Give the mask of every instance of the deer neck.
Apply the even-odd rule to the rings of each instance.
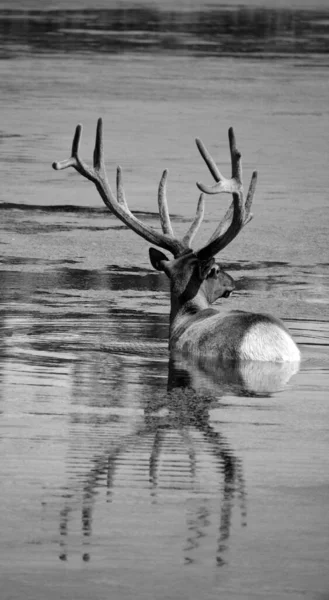
[[[187,325],[190,320],[196,315],[209,308],[210,305],[205,295],[202,290],[199,290],[197,294],[192,298],[187,299],[182,296],[178,297],[171,292],[170,330],[170,336],[174,335],[177,330]]]

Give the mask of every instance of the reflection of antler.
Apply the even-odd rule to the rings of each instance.
[[[213,454],[217,457],[220,462],[223,461],[224,467],[224,485],[220,519],[219,534],[217,546],[216,561],[218,565],[222,566],[225,562],[221,555],[227,550],[227,541],[230,535],[231,517],[235,494],[237,491],[240,501],[240,506],[242,518],[242,524],[245,525],[246,512],[245,503],[245,486],[242,471],[241,463],[227,448],[225,452],[222,448],[228,445],[223,441],[223,436],[212,428],[208,422],[201,425],[202,430],[205,436],[212,447]]]
[[[166,394],[157,395],[145,405],[143,422],[133,433],[129,434],[94,458],[92,466],[84,480],[82,492],[82,508],[83,560],[87,561],[90,557],[90,545],[94,504],[101,481],[106,481],[107,491],[107,502],[111,502],[116,479],[115,475],[119,464],[123,462],[128,453],[138,454],[142,450],[148,452],[148,475],[152,500],[156,501],[164,457],[168,450],[172,453],[183,448],[188,458],[188,470],[192,488],[197,491],[197,477],[199,462],[199,448],[202,441],[202,448],[216,460],[216,473],[223,474],[223,481],[219,529],[217,541],[216,560],[218,565],[224,564],[224,560],[222,556],[226,549],[230,531],[232,509],[237,491],[244,503],[244,484],[241,472],[241,466],[224,437],[212,427],[209,421],[209,407],[214,400],[214,396],[198,394],[193,389],[184,387],[175,387]],[[205,530],[211,515],[204,499],[197,493],[194,497],[198,505],[193,510],[189,509],[188,524],[188,536],[184,551],[185,562],[194,562],[190,553],[199,546],[200,540],[206,534]],[[65,560],[67,556],[66,545],[69,521],[72,514],[72,501],[69,499],[60,516],[61,550],[61,559]],[[174,366],[170,364],[169,388],[172,388]],[[179,463],[174,468],[186,473],[181,456]],[[180,383],[184,380],[184,386],[188,385],[188,377],[179,378]],[[177,435],[173,439],[173,431]]]
[[[71,511],[70,507],[66,505],[60,512],[60,528],[59,526],[60,534],[60,552],[59,556],[60,560],[67,561],[67,549],[66,545],[68,532],[68,525],[69,515]]]
[[[92,535],[92,527],[93,507],[99,484],[101,479],[106,479],[107,495],[107,502],[111,503],[111,499],[114,485],[114,476],[118,458],[137,440],[141,439],[147,434],[153,433],[153,429],[150,431],[147,425],[139,428],[133,433],[123,438],[117,445],[109,447],[107,451],[103,451],[101,455],[93,458],[93,466],[85,477],[82,493],[82,527],[84,551],[82,557],[84,561],[88,561],[90,557],[89,542]],[[59,527],[60,533],[60,560],[67,560],[68,556],[67,543],[67,539],[69,527],[69,520],[72,513],[72,499],[70,494],[60,514],[60,523]],[[150,465],[150,480],[152,470]]]
[[[199,545],[201,539],[205,537],[205,530],[210,524],[210,510],[207,505],[208,504],[204,501],[199,503],[195,511],[191,510],[189,516],[188,514],[187,522],[189,534],[188,536],[186,545],[184,549],[185,553],[185,557],[184,558],[185,564],[190,564],[194,562],[191,556],[191,552],[197,549]]]
[[[149,480],[152,487],[151,495],[155,498],[156,494],[156,490],[158,481],[158,477],[159,459],[165,435],[165,430],[161,428],[157,428],[155,432],[154,440],[150,456],[149,465]]]

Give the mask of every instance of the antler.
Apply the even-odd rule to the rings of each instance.
[[[168,174],[168,170],[164,169],[159,185],[158,192],[158,201],[160,221],[163,233],[174,236],[169,214],[166,193],[166,185]],[[181,240],[185,249],[190,247],[190,245],[194,237],[200,226],[204,216],[204,194],[201,192],[198,202],[195,217],[187,232]]]
[[[159,232],[152,227],[142,222],[134,216],[129,209],[126,201],[124,192],[121,167],[117,166],[116,197],[112,191],[107,178],[104,162],[102,119],[98,119],[96,133],[95,147],[93,158],[93,168],[88,166],[79,156],[79,148],[82,131],[82,124],[77,125],[73,140],[71,158],[58,162],[54,162],[52,166],[56,171],[72,167],[76,169],[81,175],[94,183],[105,205],[112,212],[131,229],[149,242],[169,251],[176,256],[189,249],[191,241],[200,225],[203,217],[204,205],[204,195],[200,196],[195,218],[187,233],[182,240],[175,238],[170,220],[166,195],[166,185],[168,170],[164,171],[160,181],[158,192],[158,199],[160,220],[163,233]]]
[[[197,185],[202,192],[209,194],[215,194],[223,192],[231,193],[233,197],[232,203],[217,227],[207,244],[197,252],[197,256],[202,260],[215,255],[228,245],[238,234],[245,225],[252,219],[252,215],[250,211],[257,180],[257,171],[253,172],[246,200],[244,198],[244,194],[242,180],[242,172],[241,155],[236,146],[236,140],[232,126],[228,132],[229,136],[232,170],[232,176],[229,180],[222,175],[212,157],[200,139],[196,139],[196,143],[200,153],[217,183],[212,186],[208,186],[198,182]]]

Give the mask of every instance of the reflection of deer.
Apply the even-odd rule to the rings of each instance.
[[[207,533],[207,526],[214,514],[202,494],[193,495],[193,490],[197,489],[198,475],[201,471],[202,453],[206,454],[207,463],[214,464],[216,496],[220,487],[219,528],[217,538],[216,561],[218,565],[223,564],[230,534],[232,512],[236,497],[240,506],[243,525],[246,517],[244,484],[241,461],[235,456],[226,439],[211,423],[210,412],[212,408],[221,409],[221,396],[270,396],[284,387],[298,367],[292,363],[273,363],[249,361],[224,366],[209,360],[186,360],[179,354],[172,353],[169,361],[168,388],[167,393],[152,394],[145,402],[142,420],[132,433],[117,437],[112,430],[110,444],[98,452],[94,451],[91,468],[83,478],[82,497],[82,508],[83,560],[90,560],[93,515],[97,494],[101,485],[106,486],[108,504],[115,495],[120,468],[131,455],[135,456],[135,463],[140,470],[147,451],[147,471],[151,502],[156,502],[168,480],[188,471],[192,501],[186,510],[188,531],[183,557],[187,563],[192,561],[201,540]],[[68,526],[71,518],[76,492],[72,492],[61,512],[60,521],[61,559],[65,560],[67,556]],[[140,378],[144,381],[153,364],[148,358]],[[167,458],[179,451],[180,461],[175,463]],[[120,356],[120,345],[107,350]],[[123,343],[122,352],[129,353],[129,346]],[[134,344],[131,344],[130,353],[134,353]],[[149,356],[154,355],[147,346]],[[116,370],[121,367],[115,362]],[[77,385],[81,375],[79,370]],[[122,399],[122,389],[118,397]],[[137,344],[137,353],[141,347]]]
[[[242,512],[242,522],[245,522],[245,497],[244,484],[240,460],[235,456],[225,437],[212,426],[209,417],[209,410],[212,405],[220,406],[214,395],[208,393],[202,394],[189,387],[190,377],[187,371],[183,373],[181,365],[177,371],[174,360],[169,363],[168,394],[153,395],[145,404],[143,423],[132,433],[111,446],[108,451],[94,457],[91,468],[84,478],[82,497],[83,560],[89,561],[91,552],[92,523],[96,497],[102,482],[106,482],[108,503],[110,503],[116,488],[116,472],[132,451],[140,470],[142,462],[139,456],[145,454],[145,446],[149,447],[148,474],[151,502],[156,502],[162,487],[168,485],[168,478],[182,476],[185,486],[188,471],[189,486],[192,490],[192,500],[187,511],[187,535],[184,550],[184,559],[187,564],[194,560],[193,554],[198,547],[201,539],[207,534],[207,524],[211,517],[216,518],[216,513],[209,508],[202,492],[202,486],[198,491],[198,475],[202,472],[201,459],[206,455],[208,464],[213,464],[211,485],[217,490],[221,488],[221,500],[219,512],[219,528],[217,538],[216,561],[219,566],[225,562],[225,552],[230,533],[231,517],[236,495]],[[69,498],[62,509],[60,517],[60,540],[61,548],[60,559],[67,560],[68,529],[74,502]],[[176,462],[170,459],[179,451],[180,461]]]
[[[261,361],[243,361],[238,363],[232,362],[223,364],[219,361],[204,358],[186,359],[178,353],[174,354],[172,352],[171,360],[175,365],[175,369],[177,373],[188,373],[189,384],[193,389],[197,389],[218,395],[222,395],[228,392],[233,392],[238,396],[257,396],[266,397],[283,389],[291,378],[298,370],[298,363],[288,362],[280,363]]]
[[[229,296],[234,288],[234,281],[215,261],[214,256],[228,245],[252,218],[250,210],[256,184],[257,172],[253,173],[247,197],[243,193],[241,155],[237,149],[233,129],[229,129],[229,134],[232,168],[232,176],[229,180],[222,176],[216,164],[199,139],[197,143],[200,152],[216,182],[213,187],[197,184],[202,191],[208,194],[227,192],[232,194],[234,200],[207,244],[196,252],[190,248],[190,244],[202,221],[204,209],[204,197],[201,193],[195,218],[188,231],[182,239],[175,238],[170,220],[166,197],[167,170],[163,173],[158,192],[159,210],[162,233],[137,219],[128,208],[123,189],[121,169],[117,168],[117,195],[113,194],[107,179],[104,163],[102,131],[102,120],[98,119],[93,168],[88,167],[79,157],[79,149],[82,127],[77,125],[70,159],[52,164],[55,169],[73,167],[82,175],[94,183],[106,206],[131,229],[151,243],[171,252],[174,258],[169,260],[165,254],[151,247],[150,254],[151,263],[157,269],[166,273],[171,282],[170,348],[190,356],[210,356],[223,359],[281,362],[298,362],[300,358],[299,351],[282,322],[269,315],[239,312],[224,316],[209,306],[219,298]]]

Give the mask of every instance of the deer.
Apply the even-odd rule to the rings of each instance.
[[[216,360],[223,362],[259,361],[277,363],[300,363],[300,351],[282,321],[273,315],[241,311],[224,312],[213,307],[215,301],[228,298],[235,289],[234,279],[215,261],[215,256],[228,246],[252,218],[251,208],[257,180],[257,171],[253,172],[246,197],[243,189],[241,153],[237,149],[235,134],[232,127],[228,130],[232,173],[231,178],[224,177],[203,142],[197,137],[196,145],[215,182],[214,186],[200,183],[196,184],[201,193],[197,205],[195,216],[185,235],[181,238],[175,237],[169,214],[166,189],[168,170],[163,171],[158,188],[158,208],[162,232],[137,218],[129,209],[124,191],[122,169],[118,165],[116,175],[116,195],[111,189],[105,169],[103,138],[103,123],[101,117],[97,123],[95,144],[93,156],[93,167],[89,167],[80,157],[79,150],[83,126],[78,123],[73,138],[71,156],[67,159],[51,164],[56,171],[72,167],[82,176],[94,183],[106,207],[130,229],[150,243],[158,247],[149,249],[150,262],[156,270],[164,272],[170,280],[171,303],[169,329],[169,351],[186,357]],[[228,193],[232,195],[231,204],[207,243],[198,250],[193,250],[191,243],[203,220],[206,194]],[[168,257],[162,250],[170,252],[172,257]]]

